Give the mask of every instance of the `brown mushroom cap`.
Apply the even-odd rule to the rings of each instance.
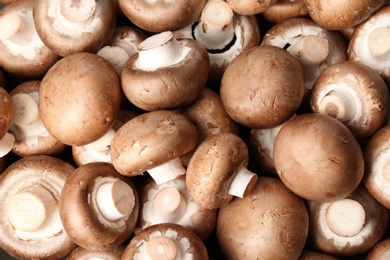
[[[260,0],[262,1],[254,0],[248,0],[244,1],[238,0],[227,0],[227,2],[236,13],[243,15],[255,15],[259,14],[263,12],[277,2],[277,0]]]
[[[294,116],[284,124],[276,137],[274,147],[274,162],[277,173],[285,185],[295,193],[305,199],[320,202],[327,202],[336,200],[347,196],[354,191],[362,179],[364,171],[364,161],[362,151],[354,136],[346,126],[338,120],[330,116],[314,113]]]
[[[11,124],[13,113],[12,99],[10,95],[7,90],[5,90],[1,85],[0,87],[0,139],[4,137],[4,136],[8,130]]]
[[[67,179],[74,169],[71,165],[57,158],[43,155],[26,157],[16,161],[9,166],[2,174],[0,180],[0,192],[2,199],[0,203],[0,216],[2,220],[0,227],[0,247],[9,254],[20,259],[56,259],[64,257],[72,251],[76,246],[64,230],[60,218],[58,211],[57,202],[60,198],[61,191]],[[9,206],[10,201],[18,195],[35,188],[43,190],[50,193],[54,199],[52,215],[47,214],[45,222],[34,231],[29,231],[15,230],[11,222],[6,213]],[[30,211],[26,208],[25,210],[13,211],[22,214],[28,214]],[[34,208],[34,214],[38,213],[37,208]]]
[[[63,143],[69,145],[83,145],[94,141],[103,135],[113,124],[119,112],[121,96],[120,83],[117,73],[111,64],[107,61],[95,54],[82,52],[65,57],[52,66],[42,79],[40,90],[39,107],[42,120],[48,131],[55,137]]]
[[[370,250],[368,254],[366,259],[369,260],[380,260],[389,259],[390,257],[390,239],[389,237],[385,237],[387,238],[384,238]]]
[[[290,54],[281,48],[273,46],[263,45],[248,49],[236,57],[227,67],[221,79],[220,92],[221,100],[224,108],[231,118],[240,124],[249,128],[270,128],[281,124],[291,117],[298,110],[304,95],[305,89],[303,71],[301,66],[297,60]]]
[[[76,244],[93,251],[102,251],[112,249],[125,241],[132,233],[136,225],[139,209],[138,195],[135,187],[131,180],[121,175],[115,170],[111,164],[103,162],[94,162],[79,167],[70,175],[63,188],[59,203],[60,216],[65,230]],[[132,189],[133,196],[129,196],[124,191],[120,190],[112,195],[114,200],[119,199],[117,203],[132,204],[132,208],[122,209],[129,212],[124,212],[123,216],[117,218],[107,219],[101,209],[98,194],[101,187],[108,183],[116,183],[120,184],[119,188]],[[129,199],[133,199],[132,203],[128,202]]]
[[[69,260],[85,260],[96,259],[113,260],[117,260],[121,259],[121,258],[126,246],[122,244],[121,244],[110,250],[102,251],[92,251],[82,247],[78,247],[73,250],[67,257],[66,259]]]
[[[242,199],[237,198],[233,199],[230,203],[220,209],[218,217],[216,230],[217,240],[220,247],[225,256],[232,259],[298,259],[305,245],[306,239],[308,235],[309,222],[308,215],[305,205],[302,199],[291,192],[280,180],[268,177],[259,177],[257,184],[249,195]]]
[[[323,253],[310,250],[306,249],[302,252],[302,253],[299,258],[299,260],[338,260],[340,259],[334,256]]]
[[[292,18],[306,17],[309,15],[308,12],[307,7],[304,1],[305,0],[297,0],[293,1],[289,0],[278,0],[278,1],[262,12],[261,15],[263,17],[268,21],[272,23],[276,24],[284,20],[286,20]]]

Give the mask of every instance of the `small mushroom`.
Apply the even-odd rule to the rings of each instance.
[[[205,260],[209,259],[208,253],[205,245],[201,239],[192,231],[180,225],[172,223],[164,223],[160,224],[157,224],[144,229],[132,238],[126,248],[122,256],[122,259],[164,259],[169,260],[182,259]]]
[[[223,106],[226,111],[231,118],[240,124],[248,128],[271,128],[279,125],[283,123],[296,113],[302,101],[305,92],[304,77],[302,67],[298,61],[288,52],[278,47],[267,45],[260,45],[249,49],[243,52],[234,59],[227,67],[222,77],[220,87],[220,95]]]
[[[103,136],[114,123],[119,112],[121,100],[121,90],[119,77],[113,66],[106,60],[95,54],[84,52],[79,52],[63,58],[51,67],[42,79],[39,94],[39,111],[43,122],[49,133],[63,143],[69,145],[84,145],[92,142]]]
[[[331,202],[322,203],[310,201],[306,202],[309,215],[309,223],[310,223],[308,240],[311,246],[317,250],[329,254],[339,256],[348,256],[361,254],[367,252],[379,242],[386,231],[389,217],[389,211],[374,198],[363,186],[359,186],[352,194],[344,198]]]
[[[290,191],[280,180],[269,177],[259,177],[258,181],[250,194],[246,197],[242,199],[236,198],[219,210],[216,229],[216,234],[218,245],[225,256],[230,259],[298,259],[304,248],[307,239],[309,226],[309,217],[303,200]]]
[[[13,112],[13,108],[11,95],[9,94],[7,90],[0,86],[0,159],[7,154],[12,150],[14,142],[15,142],[15,138],[12,134],[8,132],[12,122]]]
[[[74,167],[64,161],[54,157],[43,155],[35,155],[20,159],[11,164],[1,175],[0,180],[0,195],[2,199],[0,202],[0,217],[2,221],[0,223],[0,247],[10,255],[20,259],[58,259],[69,254],[76,246],[65,231],[60,218],[58,203],[64,185],[67,179],[74,169]]]
[[[261,16],[268,21],[274,24],[276,24],[284,20],[295,18],[305,18],[309,16],[308,10],[306,4],[303,0],[278,0],[272,5],[261,13]]]
[[[274,161],[277,174],[286,186],[299,196],[305,199],[320,202],[328,202],[337,200],[346,197],[354,191],[362,179],[364,171],[364,161],[363,154],[358,142],[348,128],[340,121],[330,116],[316,113],[297,115],[293,117],[283,125],[275,139],[274,150]]]
[[[121,244],[129,238],[135,227],[137,220],[139,209],[138,195],[135,187],[131,180],[123,176],[116,171],[111,164],[104,162],[94,162],[79,167],[73,171],[64,185],[59,202],[59,212],[64,228],[67,233],[76,244],[84,248],[94,251],[101,251],[110,250]]]
[[[79,247],[75,248],[66,258],[68,260],[89,260],[94,259],[99,260],[97,259],[112,260],[120,260],[124,251],[126,246],[123,244],[121,244],[112,249],[104,251],[94,251],[86,249],[87,248]]]
[[[126,176],[135,176],[140,175],[147,171],[151,177],[155,180],[158,185],[176,178],[187,173],[181,162],[180,156],[192,150],[196,145],[198,136],[196,128],[188,118],[178,112],[167,110],[155,110],[157,111],[147,112],[135,117],[120,127],[113,139],[110,150],[111,154],[112,163],[118,172]]]
[[[182,107],[191,103],[196,98],[207,82],[210,64],[208,55],[206,49],[197,41],[190,39],[177,39],[172,32],[166,31],[149,37],[138,45],[138,53],[132,56],[125,64],[122,70],[121,77],[122,87],[125,94],[131,103],[144,110],[149,111],[164,109],[174,109]]]
[[[247,168],[248,160],[248,150],[244,141],[237,135],[230,133],[219,133],[209,137],[200,144],[191,158],[187,168],[186,181],[187,189],[193,199],[201,208],[212,209],[217,209],[227,204],[232,200],[234,196],[242,198],[248,195],[253,188],[257,180],[257,174],[252,172]]]
[[[390,239],[389,237],[385,237],[369,251],[369,252],[366,259],[369,260],[382,260],[389,259],[390,257]]]
[[[226,1],[229,5],[234,11],[235,12],[242,15],[255,15],[259,14],[263,12],[269,8],[277,2],[277,0],[259,0],[261,1],[255,0],[249,0],[245,1],[235,0],[228,0]]]
[[[57,54],[63,57],[79,52],[90,52],[94,53],[102,47],[110,38],[114,32],[116,23],[116,10],[113,0],[102,0],[98,1],[92,0],[75,1],[71,0],[38,0],[33,2],[33,18],[38,35],[48,48]]]

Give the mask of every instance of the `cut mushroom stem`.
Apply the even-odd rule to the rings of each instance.
[[[97,206],[100,212],[104,218],[108,220],[113,222],[118,220],[124,217],[129,215],[132,211],[135,205],[135,197],[133,189],[126,183],[120,180],[116,180],[113,182],[107,182],[102,184],[97,188],[96,195],[96,200]]]
[[[7,14],[6,14],[0,18],[0,40],[11,40],[16,43],[25,44],[26,40],[34,30],[31,23],[24,21],[24,17],[16,13],[9,13]]]
[[[11,151],[14,145],[16,139],[14,135],[8,132],[6,132],[6,133],[0,141],[0,158],[4,157],[7,154]]]
[[[212,0],[207,2],[201,14],[200,21],[194,32],[195,39],[202,43],[207,49],[224,49],[233,39],[235,34],[234,29],[233,20],[234,14],[231,8],[225,1],[219,0]]]
[[[158,236],[151,239],[147,242],[146,252],[150,260],[151,259],[163,259],[172,260],[176,259],[179,254],[179,250],[178,245],[175,240],[171,239],[170,237],[162,236]]]
[[[390,154],[387,154],[387,160],[388,161],[384,162],[382,170],[382,175],[384,179],[387,183],[390,183]]]
[[[186,210],[186,201],[176,187],[166,187],[157,192],[153,200],[154,208],[158,211],[159,215],[160,221],[165,222],[173,222],[182,216],[183,216]]]
[[[110,128],[104,135],[95,141],[90,143],[84,146],[87,148],[94,150],[98,152],[105,152],[109,150],[113,139],[114,139],[115,133],[116,133],[114,129],[112,128]]]
[[[233,180],[229,187],[228,192],[229,194],[237,197],[244,198],[253,188],[258,178],[258,176],[254,173],[250,171],[245,167],[242,164],[237,170],[237,172],[233,179]]]
[[[21,126],[26,126],[31,125],[40,119],[39,114],[39,108],[38,104],[33,97],[25,93],[19,93],[12,96],[12,102],[14,109],[13,117],[13,121],[16,125]]]
[[[390,51],[390,45],[388,44],[390,41],[390,28],[386,27],[379,27],[375,29],[369,34],[367,44],[368,44],[368,48],[373,56],[380,58],[381,57],[387,57]]]
[[[72,1],[74,0],[60,0],[58,8],[59,8],[59,12],[64,19],[69,22],[74,23],[80,23],[84,22],[88,20],[92,17],[95,12],[96,8],[96,1],[94,0]]]
[[[331,203],[327,207],[325,219],[327,223],[329,228],[336,234],[343,237],[352,237],[357,235],[362,229],[365,223],[366,219],[366,215],[364,207],[356,200],[346,198],[346,199],[339,200]]]
[[[185,174],[186,173],[186,169],[184,168],[180,159],[180,157],[174,159],[160,165],[148,170],[148,172],[152,178],[153,178],[157,185],[164,183],[177,178],[178,177]]]

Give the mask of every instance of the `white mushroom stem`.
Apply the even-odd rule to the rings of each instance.
[[[238,197],[242,198],[252,190],[258,178],[258,176],[254,173],[250,171],[245,167],[242,164],[236,171],[236,173],[231,184],[230,185],[228,190],[228,194]]]
[[[3,157],[9,153],[12,149],[14,145],[16,139],[14,135],[8,132],[6,132],[6,133],[0,141],[0,158]]]
[[[59,0],[59,5],[58,7],[60,15],[67,21],[73,23],[81,23],[91,19],[96,9],[96,1],[94,0],[84,0],[80,1],[68,0]]]
[[[204,7],[201,14],[200,21],[194,32],[195,39],[201,43],[208,49],[222,49],[226,47],[232,40],[234,36],[234,27],[233,20],[234,14],[231,8],[225,1],[219,0],[209,0]]]
[[[163,67],[167,67],[177,63],[183,60],[188,52],[190,48],[186,48],[181,45],[174,36],[174,34],[170,31],[166,31],[149,37],[142,42],[138,46],[138,55],[137,66],[141,69],[148,71],[153,71],[159,68]]]
[[[309,35],[302,38],[294,44],[287,48],[287,51],[298,59],[304,68],[319,64],[327,58],[329,54],[329,44],[327,39],[313,35]]]
[[[31,125],[41,118],[39,116],[39,108],[38,104],[35,99],[31,96],[25,93],[18,93],[12,96],[13,112],[13,123],[19,126],[26,126]]]
[[[339,236],[346,237],[351,237],[355,236],[363,229],[366,219],[366,215],[364,207],[356,200],[346,198],[341,200],[330,203],[326,210],[326,214],[325,219],[328,226],[330,230]]]
[[[367,44],[370,51],[372,55],[378,58],[383,57],[388,57],[388,56],[390,52],[390,28],[386,27],[379,27],[370,32],[370,33],[368,37]]]
[[[25,44],[26,40],[32,37],[35,32],[35,29],[32,22],[27,21],[20,15],[16,13],[8,13],[0,18],[0,40],[11,40],[16,43],[21,44]]]
[[[173,239],[169,237],[163,236],[157,236],[152,238],[147,242],[146,249],[147,259],[161,259],[172,260],[177,259],[180,253],[177,242]]]
[[[115,131],[113,128],[110,128],[104,135],[95,141],[85,145],[85,146],[87,149],[91,149],[98,152],[107,152],[110,148],[112,141],[114,138],[116,132]]]
[[[179,157],[167,162],[148,170],[149,175],[151,176],[158,186],[159,185],[169,181],[177,178],[185,174],[186,170],[183,166],[181,162],[180,157]]]
[[[165,187],[157,192],[154,198],[153,203],[154,208],[158,213],[160,222],[174,222],[181,218],[184,214],[186,210],[186,201],[178,190],[174,187]]]
[[[97,206],[99,211],[106,220],[113,222],[130,215],[135,205],[135,195],[133,189],[126,183],[120,180],[116,180],[112,182],[106,182],[97,187],[96,196],[96,200]]]
[[[390,158],[386,158],[389,159],[383,163],[383,167],[381,173],[382,171],[382,175],[384,179],[387,183],[390,183]],[[390,157],[390,155],[387,156]]]
[[[6,211],[9,221],[13,227],[17,230],[26,232],[30,232],[35,231],[44,225],[48,218],[57,210],[58,202],[50,191],[44,187],[40,185],[35,185],[24,190],[14,195],[8,202]]]
[[[126,51],[122,48],[118,46],[105,46],[99,50],[96,54],[110,62],[114,67],[119,75],[120,75],[123,67],[126,62],[130,57]]]

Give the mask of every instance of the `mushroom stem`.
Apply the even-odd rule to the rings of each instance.
[[[127,51],[126,50],[118,46],[105,46],[99,50],[96,54],[110,62],[114,67],[119,75],[120,75],[123,67],[126,62],[130,57]]]
[[[186,170],[183,166],[181,162],[180,157],[179,157],[148,170],[148,172],[152,178],[153,178],[157,185],[164,183],[177,178],[178,177],[185,174]]]
[[[12,149],[14,145],[16,139],[14,135],[8,132],[6,132],[6,133],[0,141],[0,158],[1,158],[8,154]]]
[[[367,42],[368,46],[369,49],[372,55],[378,58],[383,57],[387,57],[390,51],[390,28],[386,27],[379,27],[374,30],[369,34]]]
[[[12,96],[12,102],[14,110],[13,117],[13,123],[19,126],[26,126],[31,125],[39,119],[39,108],[38,104],[33,97],[25,93],[18,93]]]
[[[382,170],[382,175],[384,179],[387,183],[390,183],[390,158],[387,159],[389,159],[389,160],[385,162],[384,162]],[[390,157],[390,155],[388,156]]]
[[[176,187],[167,187],[158,191],[154,198],[153,203],[154,207],[158,212],[159,220],[163,222],[174,222],[183,215],[186,210],[186,201]]]
[[[330,203],[326,210],[325,220],[329,228],[336,234],[340,236],[347,237],[352,237],[358,234],[362,229],[365,223],[366,219],[366,215],[364,207],[356,200],[346,198],[341,200]]]
[[[157,236],[150,239],[147,243],[146,252],[150,260],[151,259],[163,259],[172,260],[177,259],[177,257],[179,253],[179,249],[177,243],[172,239],[168,237],[164,236]]]
[[[80,1],[68,0],[60,0],[59,2],[58,9],[59,7],[59,12],[63,18],[72,23],[80,23],[84,22],[88,20],[92,17],[95,12],[96,8],[96,1],[94,0],[84,0]]]
[[[202,11],[200,21],[196,27],[194,31],[194,38],[200,42],[208,49],[224,49],[233,39],[235,34],[234,29],[233,20],[234,14],[231,8],[225,1],[219,0],[211,0],[207,2]]]
[[[34,231],[41,227],[45,222],[52,214],[56,209],[58,204],[52,193],[44,187],[40,185],[34,185],[14,195],[9,201],[7,211],[6,211],[9,221],[16,230],[28,232]]]
[[[287,48],[288,52],[297,58],[303,67],[304,71],[311,68],[314,65],[320,64],[322,62],[328,57],[329,53],[329,45],[327,39],[320,37],[312,35],[308,35],[300,39],[299,41]]]
[[[253,188],[255,185],[258,178],[258,176],[254,173],[250,171],[245,167],[242,165],[236,170],[236,174],[234,177],[232,182],[229,187],[228,192],[228,194],[238,197],[243,198],[249,193],[250,193]]]
[[[129,215],[132,211],[135,205],[135,197],[133,189],[126,183],[120,180],[116,180],[112,182],[106,182],[102,184],[97,188],[96,195],[96,200],[97,206],[100,212],[104,218],[112,222],[116,221],[124,217]]]
[[[115,134],[115,130],[112,128],[110,128],[104,135],[95,141],[85,145],[86,148],[94,150],[98,152],[107,152],[110,148],[112,141],[114,138]]]
[[[36,31],[33,27],[32,23],[28,22],[20,15],[16,13],[10,13],[5,15],[0,18],[0,40],[11,40],[16,43],[25,44],[25,39],[31,37],[31,34]]]

